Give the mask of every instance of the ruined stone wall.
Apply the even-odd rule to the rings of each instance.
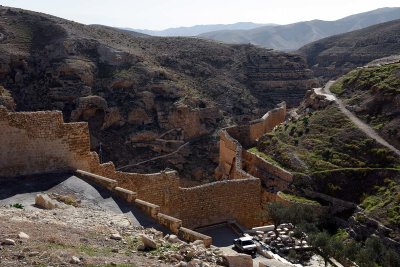
[[[272,131],[274,127],[285,121],[286,113],[286,105],[285,103],[281,103],[277,108],[269,111],[263,116],[261,120],[255,122],[250,125],[250,134],[249,138],[252,147],[254,145],[256,141],[266,133]]]
[[[180,188],[177,173],[173,171],[150,174],[127,173],[116,171],[113,163],[100,164],[97,153],[90,152],[90,144],[88,128],[86,123],[63,123],[62,112],[45,112],[15,113],[0,109],[0,144],[2,148],[0,152],[0,176],[16,177],[28,174],[79,170],[100,176],[95,179],[108,183],[108,179],[116,180],[111,186],[117,184],[121,188],[135,192],[135,197],[159,207],[159,211],[167,216],[171,216],[181,219],[187,227],[196,227],[235,219],[246,226],[257,226],[261,204],[261,190],[260,181],[242,171],[241,168],[235,169],[236,177],[241,180],[224,181],[193,188]]]
[[[28,174],[32,174],[57,171],[62,171],[81,168],[88,169],[91,156],[89,153],[90,144],[87,123],[77,123],[67,124],[63,123],[62,112],[14,113],[10,113],[0,107],[0,176],[18,176]]]
[[[270,192],[275,193],[282,190],[285,190],[288,186],[293,180],[293,174],[280,167],[273,164],[269,162],[255,154],[246,151],[242,151],[242,159],[243,167],[244,171],[260,179],[265,188]]]
[[[177,216],[179,213],[180,202],[179,177],[175,171],[169,171],[171,172],[166,172],[151,174],[139,174],[133,173],[115,172],[108,176],[118,181],[120,186],[136,192],[140,198],[160,206],[162,212],[172,216]]]
[[[8,112],[0,107],[0,176],[9,177],[40,173],[67,171],[72,171],[79,169],[116,180],[125,188],[137,192],[138,197],[161,206],[163,212],[171,212],[175,211],[174,205],[179,197],[179,178],[175,172],[170,172],[150,174],[125,173],[116,171],[113,163],[100,164],[97,153],[90,152],[90,141],[87,123],[64,123],[61,112],[57,111],[39,112]]]
[[[286,114],[286,107],[285,103],[281,103],[277,108],[266,113],[261,119],[250,122],[248,125],[231,127],[222,130],[220,134],[219,166],[216,170],[216,177],[220,179],[224,179],[228,178],[233,179],[241,179],[254,177],[252,175],[243,171],[243,162],[242,158],[244,153],[246,152],[243,147],[252,147],[260,137],[271,130],[280,123],[284,122]],[[277,170],[271,168],[273,172]],[[269,169],[268,166],[264,169]]]
[[[236,220],[241,224],[248,227],[253,227],[259,225],[261,213],[261,191],[260,180],[255,178],[248,179],[227,180],[208,184],[190,188],[181,188],[181,200],[182,206],[179,218],[183,221],[183,224],[192,228],[218,223],[230,220]]]

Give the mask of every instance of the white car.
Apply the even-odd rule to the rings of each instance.
[[[242,237],[240,238],[234,239],[234,245],[237,249],[238,251],[249,254],[254,255],[255,255],[257,251],[257,247],[251,237]]]

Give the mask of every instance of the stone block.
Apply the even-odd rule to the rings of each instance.
[[[227,260],[228,264],[229,267],[252,267],[253,265],[253,261],[251,256],[246,254],[238,254],[236,255],[223,255],[223,257]]]
[[[134,203],[135,200],[137,196],[137,193],[130,190],[125,189],[120,187],[115,187],[113,191],[117,196],[121,198],[130,203]]]
[[[158,214],[160,210],[160,206],[150,203],[140,199],[135,199],[135,201],[134,202],[137,207],[143,211],[148,215],[155,219],[157,219],[157,214]]]
[[[111,179],[98,175],[81,170],[77,170],[76,173],[77,176],[83,179],[86,179],[91,181],[97,184],[105,187],[110,190],[112,190],[116,187],[117,187],[118,182],[115,180]]]
[[[192,230],[182,227],[181,227],[178,232],[178,237],[182,240],[184,240],[192,242],[198,240],[200,240],[204,242],[205,247],[210,247],[208,246],[212,245],[212,239],[211,237]]]
[[[179,229],[182,225],[182,220],[172,217],[162,213],[158,213],[157,215],[157,219],[159,223],[165,226],[169,229],[175,234],[178,234],[179,230]]]

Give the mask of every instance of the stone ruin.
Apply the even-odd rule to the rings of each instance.
[[[190,230],[199,227],[234,220],[248,228],[262,225],[265,221],[261,216],[265,203],[276,197],[275,191],[285,189],[293,178],[292,174],[244,150],[243,146],[254,144],[261,136],[285,120],[287,106],[283,103],[273,110],[264,115],[261,119],[251,122],[247,125],[228,128],[221,131],[219,166],[215,173],[220,181],[194,187],[186,188],[180,186],[180,180],[175,170],[149,174],[128,173],[117,171],[112,162],[101,164],[97,153],[90,151],[90,142],[88,124],[83,122],[71,123],[64,123],[61,111],[29,112],[10,112],[0,106],[0,147],[0,177],[19,177],[25,175],[58,172],[73,172],[79,176],[88,178],[106,187],[141,208],[151,216],[177,233],[189,240],[202,239],[211,244],[210,238]],[[271,192],[265,189],[274,188]]]

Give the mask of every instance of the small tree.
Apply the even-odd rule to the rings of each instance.
[[[277,228],[277,227],[284,222],[287,222],[289,215],[289,210],[287,205],[285,205],[281,202],[268,202],[266,206],[267,215],[269,219],[273,222],[275,227],[275,232]]]
[[[333,247],[331,245],[331,240],[330,235],[326,232],[321,232],[310,238],[311,243],[313,246],[321,251],[321,256],[323,257],[325,265],[326,267],[330,257],[332,257],[334,253],[333,251]]]
[[[358,253],[356,259],[356,261],[359,266],[366,267],[375,267],[375,260],[373,254],[375,253],[369,248],[362,248]]]
[[[389,267],[395,267],[400,266],[400,255],[391,249],[386,252],[384,257],[382,261],[382,266]]]
[[[290,249],[288,253],[289,260],[290,258],[292,261],[296,261],[297,259],[297,254],[295,250],[294,249]]]

